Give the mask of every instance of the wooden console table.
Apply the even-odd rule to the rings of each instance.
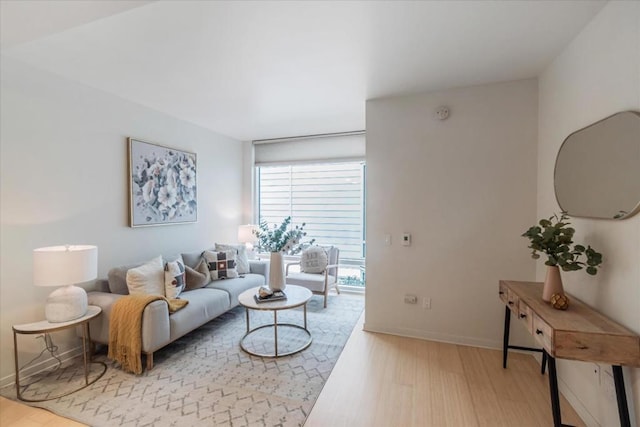
[[[613,321],[570,295],[570,305],[567,311],[557,310],[542,300],[542,283],[500,280],[499,285],[499,297],[506,304],[505,313],[503,351],[503,367],[506,369],[508,350],[513,349],[532,351],[543,351],[543,374],[545,362],[549,364],[549,381],[554,427],[562,427],[557,380],[555,358],[560,358],[606,364],[612,365],[620,422],[622,427],[631,426],[621,365],[640,366],[640,336]],[[543,349],[539,349],[509,345],[510,313],[512,311]]]

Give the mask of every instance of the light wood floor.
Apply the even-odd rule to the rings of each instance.
[[[347,426],[352,427],[437,427],[512,426],[527,427],[552,425],[547,376],[539,374],[539,366],[531,355],[512,352],[509,357],[509,368],[505,370],[501,368],[501,352],[491,350],[364,332],[361,318],[306,422],[305,427]],[[0,397],[0,427],[30,426],[36,427],[83,426],[78,423],[55,415],[47,411],[28,406]],[[563,397],[561,402],[563,422],[579,427],[584,424]]]
[[[396,426],[401,427],[472,427],[476,426],[499,427],[532,427],[553,425],[549,398],[548,375],[540,375],[540,366],[530,354],[510,352],[507,370],[502,368],[502,352],[498,351],[366,332],[362,331],[361,318],[338,361],[308,418],[305,427],[345,426],[354,427]],[[563,397],[561,403],[563,423],[579,426],[585,425]]]

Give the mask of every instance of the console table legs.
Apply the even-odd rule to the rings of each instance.
[[[621,427],[629,427],[631,426],[629,413],[625,389],[623,376],[622,367],[618,365],[612,365],[612,369],[613,373],[616,392],[617,402],[618,409]]]
[[[503,335],[503,368],[506,369],[507,367],[507,362],[509,345],[510,323],[510,314],[511,312],[508,306],[505,306],[504,332]]]
[[[549,383],[554,427],[571,427],[567,425],[562,424],[560,406],[555,358],[551,356],[545,351],[543,351],[543,357],[547,359],[549,370]],[[630,417],[628,407],[624,382],[622,367],[618,365],[612,365],[617,400],[617,404],[621,427],[631,427]]]
[[[503,368],[507,369],[508,350],[511,349],[527,351],[539,352],[543,353],[542,365],[541,370],[541,374],[545,374],[545,367],[547,359],[546,360],[545,354],[542,349],[513,345],[509,345],[510,323],[511,315],[511,311],[507,305],[505,308],[504,330],[503,335]]]
[[[555,358],[551,356],[543,349],[543,359],[545,355],[548,364],[549,370],[549,382],[551,402],[552,409],[553,423],[554,427],[572,427],[561,423],[561,414],[559,394],[557,382],[557,376]]]

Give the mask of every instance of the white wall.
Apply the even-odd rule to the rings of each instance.
[[[616,112],[627,110],[640,111],[640,2],[610,2],[602,10],[540,76],[539,93],[538,217],[545,217],[559,211],[553,188],[553,171],[557,152],[563,140],[572,132]],[[580,272],[565,273],[562,278],[567,291],[635,332],[640,334],[640,214],[623,221],[581,219],[571,220],[577,231],[575,241],[589,243],[604,254],[604,264],[597,276],[592,277]],[[613,426],[619,424],[615,402],[599,386],[599,379],[593,364],[576,362],[558,361],[561,390],[572,402],[588,425]],[[624,369],[631,408],[635,407],[635,425],[640,426],[640,369]],[[538,279],[543,280],[543,265],[538,263]]]
[[[534,79],[456,89],[435,93],[372,100],[367,102],[367,282],[365,324],[367,330],[496,348],[501,346],[504,309],[497,292],[499,279],[533,280],[536,268],[529,255],[525,239],[519,236],[535,221],[537,117],[537,81]],[[433,299],[429,310],[402,302],[405,293]],[[439,105],[449,105],[452,114],[447,121],[436,120],[433,113]],[[512,328],[513,343],[528,344],[530,339],[523,328]],[[413,242],[409,248],[399,245],[402,232],[412,232]],[[384,236],[392,234],[392,246],[384,246]]]
[[[11,325],[43,319],[44,301],[52,289],[32,286],[32,250],[37,247],[60,244],[96,244],[99,249],[99,277],[106,277],[109,268],[126,263],[146,260],[156,255],[198,250],[217,241],[237,241],[237,225],[241,223],[242,144],[212,132],[104,93],[19,64],[3,56],[1,64],[0,153],[1,164],[0,233],[0,378],[6,379],[13,374],[13,347]],[[194,224],[139,228],[128,228],[127,135],[198,153],[198,222]],[[35,339],[26,337],[21,358],[24,363],[41,347]],[[64,348],[76,343],[63,337],[56,342]]]

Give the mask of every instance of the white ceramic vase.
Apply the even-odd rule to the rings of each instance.
[[[285,289],[286,283],[285,285],[284,269],[283,254],[280,252],[270,252],[269,288],[274,291],[281,291]]]
[[[542,299],[546,302],[550,302],[552,295],[557,294],[564,294],[560,270],[558,266],[547,266],[547,270],[543,288]]]

